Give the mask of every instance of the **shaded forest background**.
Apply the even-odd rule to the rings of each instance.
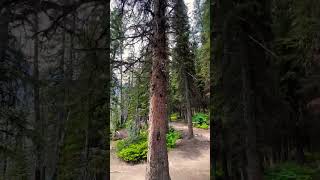
[[[254,180],[283,178],[287,177],[319,179],[319,118],[320,90],[319,33],[320,3],[316,0],[214,0],[205,2],[199,17],[202,30],[199,37],[194,40],[201,42],[201,48],[192,46],[192,55],[201,67],[195,67],[196,82],[203,96],[191,103],[204,105],[196,107],[200,110],[209,106],[206,96],[210,95],[210,112],[213,149],[212,176],[216,179]],[[109,106],[109,90],[119,83],[109,71],[114,68],[122,68],[124,64],[129,67],[144,59],[147,63],[149,49],[146,43],[141,53],[146,56],[136,57],[132,54],[131,62],[118,62],[116,58],[121,47],[122,32],[119,25],[122,20],[117,11],[110,13],[108,1],[99,0],[63,1],[3,0],[0,7],[0,99],[1,103],[0,136],[0,178],[5,180],[10,179],[103,179],[106,175],[108,151],[106,144],[109,140],[108,128]],[[150,64],[140,62],[138,72],[131,71],[129,74],[135,78],[136,84],[131,80],[127,84],[132,95],[138,95],[129,107],[127,115],[133,119],[136,114],[145,119],[148,105],[148,81],[144,78],[149,72],[142,69],[149,69]],[[139,21],[132,38],[147,42],[150,31],[150,1],[138,5],[142,10],[137,19]],[[169,93],[172,112],[181,110],[182,97]],[[175,92],[180,87],[173,74],[170,92]],[[124,125],[124,118],[120,117],[120,126]],[[187,43],[181,35],[181,44]],[[111,110],[115,111],[115,105],[111,103]],[[109,19],[114,22],[109,29]]]
[[[37,180],[72,179],[105,179],[107,175],[108,151],[107,147],[109,106],[109,69],[110,65],[109,52],[109,11],[109,5],[108,1],[83,0],[79,1],[41,1],[25,0],[19,1],[5,0],[0,2],[0,99],[1,103],[0,114],[0,180],[7,180],[17,179],[22,180],[33,179]]]
[[[264,179],[319,179],[319,130],[320,126],[319,119],[320,86],[319,35],[320,2],[315,0],[278,0],[274,1],[264,0],[260,1],[256,0],[217,0],[212,2],[211,41],[212,45],[211,78],[211,104],[212,132],[214,147],[212,155],[214,161],[213,168],[213,176],[217,179],[257,180]]]

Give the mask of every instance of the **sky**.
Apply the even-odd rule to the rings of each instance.
[[[194,0],[185,0],[185,3],[188,8],[188,13],[189,17],[190,17],[194,8],[193,3],[194,5]]]

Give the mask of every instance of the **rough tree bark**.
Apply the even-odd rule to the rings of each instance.
[[[120,65],[120,70],[119,68],[120,74],[120,125],[123,126],[125,122],[124,121],[124,112],[123,107],[124,109],[123,102],[124,104],[123,97],[123,72],[122,65]],[[122,64],[123,61],[123,42],[121,42],[120,47],[120,60]]]
[[[8,45],[9,33],[8,34],[9,21],[7,9],[2,9],[2,12],[0,12],[0,59],[2,62],[5,57]],[[1,159],[0,164],[1,170],[1,174],[3,179],[6,179],[7,165],[7,158],[5,157]],[[4,150],[5,152],[7,140],[7,135],[6,133],[1,136],[0,137],[2,139],[0,139],[3,144]],[[0,128],[4,128],[6,132],[7,130],[7,125],[3,126]]]
[[[185,88],[184,93],[185,93],[186,109],[186,115],[188,126],[188,137],[189,139],[193,138],[193,130],[192,117],[192,113],[190,99],[190,95],[188,81],[186,76],[188,75],[185,72],[184,74],[184,83],[185,87],[183,88]]]
[[[65,67],[65,59],[66,39],[66,33],[62,31],[62,40],[61,57],[59,65],[59,72],[61,73],[62,79],[62,84],[61,88],[63,88],[63,91],[60,97],[59,102],[59,116],[55,131],[55,148],[54,152],[55,157],[53,159],[53,165],[51,174],[50,172],[47,173],[50,180],[56,180],[59,173],[59,169],[58,167],[61,154],[61,149],[63,144],[65,123],[66,115],[66,110],[65,106],[66,102],[65,103],[66,89],[65,91],[66,85],[66,79],[64,67]]]
[[[40,107],[39,78],[39,39],[37,35],[34,38],[34,60],[33,64],[34,68],[33,70],[34,86],[34,103],[35,123],[35,129],[40,133],[37,135],[41,136],[42,132],[42,128],[40,116]],[[40,144],[40,142],[35,142],[36,152],[35,176],[35,180],[41,180],[41,178],[43,174],[42,169],[43,171],[42,164],[42,152]],[[34,33],[38,32],[39,28],[39,20],[37,12],[34,16]]]
[[[257,143],[256,122],[254,108],[254,93],[252,87],[250,68],[248,50],[249,52],[248,46],[249,46],[246,32],[242,28],[240,35],[240,46],[241,46],[240,50],[241,56],[242,84],[243,111],[243,117],[246,123],[247,128],[246,135],[246,146],[247,166],[247,170],[248,180],[261,180],[263,179],[258,152]]]
[[[8,32],[9,22],[8,13],[6,9],[4,9],[3,12],[0,12],[1,13],[0,16],[0,58],[1,60],[4,59],[5,53],[7,49],[8,41]]]
[[[217,61],[222,61],[222,56],[216,56],[218,53],[215,51],[217,50],[219,45],[219,41],[221,41],[222,33],[221,34],[222,24],[222,13],[221,0],[218,0],[214,2],[216,3],[210,3],[210,16],[213,17],[213,21],[211,21],[210,28],[211,29],[210,36],[211,41],[210,42],[210,46],[214,48],[210,48],[210,56],[211,54],[210,63],[210,76],[213,77],[214,73],[214,69]],[[218,159],[221,147],[220,146],[222,142],[220,142],[221,131],[222,127],[221,125],[222,123],[220,118],[213,118],[214,110],[215,109],[211,106],[209,110],[210,112],[210,124],[212,124],[212,128],[210,128],[211,140],[213,142],[212,147],[210,150],[210,153],[213,160],[210,169],[212,169],[211,178],[214,180],[216,180],[218,176],[217,173],[218,169],[217,168]],[[210,78],[210,103],[214,105],[214,78]],[[214,56],[214,61],[213,59]]]
[[[169,169],[168,157],[166,143],[166,134],[167,112],[167,98],[168,76],[167,68],[168,58],[167,53],[165,28],[166,24],[165,14],[167,1],[163,0],[154,0],[154,8],[153,39],[152,46],[153,44],[153,61],[152,65],[151,86],[151,90],[149,118],[149,134],[147,162],[146,175],[146,180],[170,180]]]

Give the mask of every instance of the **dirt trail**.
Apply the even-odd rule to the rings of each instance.
[[[183,131],[184,138],[178,141],[176,148],[169,151],[169,161],[170,175],[172,180],[210,180],[210,134],[209,130],[194,128],[194,132],[195,138],[190,140],[186,139],[185,135],[187,134],[187,125],[182,123],[171,123],[170,126],[173,126],[175,129]],[[124,162],[118,159],[115,154],[114,143],[111,143],[111,168],[111,180],[144,180],[145,174],[146,164],[144,163],[135,165],[131,165]]]

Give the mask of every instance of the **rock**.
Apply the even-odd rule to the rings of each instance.
[[[176,144],[180,144],[182,140],[183,139],[178,139],[177,141],[176,139]]]
[[[126,131],[126,130],[123,129],[123,130],[116,131],[113,136],[112,139],[113,140],[120,140],[125,138],[129,136],[128,135]]]

